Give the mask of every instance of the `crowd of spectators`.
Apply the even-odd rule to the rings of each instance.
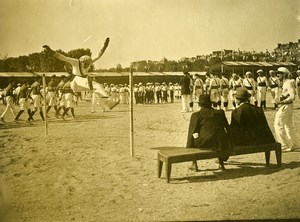
[[[220,58],[222,62],[223,61],[246,61],[253,62],[296,62],[294,63],[300,62],[299,52],[300,51],[296,52],[293,50],[285,50],[268,52],[270,51],[266,50],[265,52],[247,51],[243,51],[237,50],[239,51],[231,50],[226,50],[222,51],[218,51],[214,53],[209,55],[207,58],[209,60],[214,57]]]

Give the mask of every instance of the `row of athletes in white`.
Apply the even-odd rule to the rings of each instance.
[[[119,85],[104,86],[104,89],[106,93],[110,96],[111,96],[112,101],[117,102],[119,99],[121,105],[122,104],[129,104],[130,91],[130,87],[126,84],[121,84],[118,86]]]
[[[44,94],[44,90],[43,87],[40,91],[40,94],[35,95],[34,98],[32,95],[33,101],[33,105],[35,109],[39,109],[41,110],[44,105],[44,101],[42,95],[47,95],[46,96],[46,115],[48,115],[48,113],[52,107],[55,109],[55,116],[58,117],[59,112],[61,109],[63,110],[62,117],[64,120],[64,116],[67,114],[68,110],[71,110],[72,116],[75,117],[74,110],[75,103],[76,105],[78,101],[78,96],[71,88],[71,81],[69,77],[65,77],[59,84],[60,86],[57,90],[53,91],[50,91],[47,86],[45,89],[45,94]],[[38,84],[40,83],[35,83]]]
[[[162,98],[164,92],[167,92],[169,97],[171,97],[171,91],[173,91],[174,98],[180,99],[179,98],[181,94],[179,86],[158,84],[154,85],[149,83],[149,84],[144,85],[141,83],[139,84],[135,84],[133,88],[133,95],[135,98],[135,95],[140,95],[145,96],[146,92],[152,91],[154,94],[154,99],[156,103],[158,103],[157,92],[161,93],[160,98]],[[128,104],[129,99],[130,95],[130,87],[131,86],[127,85],[123,87],[119,87],[116,85],[112,85],[114,86],[104,86],[104,88],[107,94],[112,97],[113,102],[114,101],[119,99],[120,100],[120,104]]]
[[[228,80],[227,78],[223,76],[219,79],[217,75],[212,75],[208,78],[206,78],[205,83],[199,78],[195,79],[193,89],[194,87],[193,97],[195,102],[197,102],[200,95],[204,93],[210,94],[212,102],[214,107],[219,108],[221,107],[221,101],[225,110],[229,109],[228,108],[228,101],[230,98],[234,109],[236,105],[234,98],[235,92],[238,87],[246,87],[248,91],[251,95],[250,102],[257,105],[260,100],[260,106],[266,108],[266,95],[269,88],[270,93],[271,91],[272,101],[271,101],[274,105],[275,110],[277,107],[276,101],[278,101],[280,96],[280,89],[282,84],[276,76],[276,72],[271,70],[269,79],[262,75],[263,71],[258,69],[259,76],[255,82],[251,72],[246,72],[244,79],[240,78],[237,74],[233,73],[232,78]],[[296,72],[299,74],[295,81],[295,88],[297,88],[299,99],[300,97],[300,70]]]
[[[163,91],[167,91],[169,96],[171,95],[170,91],[174,89],[174,98],[179,100],[181,95],[180,86],[170,85],[172,86],[162,86],[158,85],[156,86],[148,84],[145,86],[141,84],[134,86],[133,91],[133,95],[141,93],[145,95],[146,91],[150,91],[150,90],[154,92],[154,101],[158,104],[158,100],[156,92],[161,92],[161,97],[163,92]],[[104,88],[107,94],[111,97],[112,101],[120,101],[120,104],[129,104],[130,91],[130,87],[129,85],[125,85],[120,87],[116,85],[112,86],[105,86],[104,84]],[[87,100],[91,100],[92,102],[92,112],[96,112],[97,107],[96,106],[96,105],[100,105],[103,113],[105,110],[105,106],[99,100],[99,96],[98,98],[97,94],[92,94],[88,91],[82,91],[82,99]]]
[[[20,87],[20,91],[18,97],[19,112],[15,116],[15,108],[13,102],[13,97],[10,95],[6,96],[6,103],[7,101],[6,109],[0,119],[4,121],[4,116],[8,109],[10,109],[13,115],[15,121],[18,121],[20,116],[24,111],[28,111],[28,117],[27,121],[33,120],[33,115],[38,111],[43,122],[44,121],[45,113],[43,112],[44,100],[43,96],[45,91],[41,87],[40,79],[38,79],[30,86],[27,81]],[[55,92],[48,92],[46,86],[46,104],[47,106],[46,115],[52,106],[55,108],[56,114],[59,107],[65,111],[65,108],[70,109],[74,117],[73,103],[74,99],[73,94],[65,89],[65,93],[59,92],[59,100]],[[66,82],[66,88],[68,87]]]
[[[167,92],[169,96],[171,95],[171,91],[173,91],[173,94],[175,98],[180,97],[181,95],[181,87],[178,85],[168,84],[170,85],[164,84],[148,84],[148,82],[145,86],[140,83],[139,85],[135,85],[133,89],[133,92],[136,93],[141,93],[145,94],[148,91],[152,91],[155,95],[157,92],[161,92],[162,95],[164,93],[162,92]]]
[[[144,86],[141,82],[140,84],[135,84],[133,88],[133,92],[134,94],[145,95],[146,93],[147,92],[152,91],[156,98],[156,92],[160,92],[162,97],[163,92],[167,92],[170,98],[171,92],[172,91],[175,98],[179,98],[181,95],[180,86],[172,85],[165,85],[161,84],[159,85],[155,85],[148,83]],[[113,98],[119,98],[121,102],[120,103],[123,104],[127,104],[129,103],[124,103],[122,102],[123,100],[128,101],[128,99],[130,95],[130,86],[126,85],[124,87],[122,86],[120,87],[116,85],[112,85],[114,86],[104,86],[104,88],[107,94]]]

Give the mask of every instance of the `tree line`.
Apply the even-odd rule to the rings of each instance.
[[[48,55],[45,51],[37,53],[33,53],[25,56],[13,57],[4,58],[0,59],[0,72],[24,72],[28,71],[26,66],[34,67],[34,71],[39,72],[64,72],[66,68],[71,68],[71,66],[66,63]],[[87,49],[79,48],[81,49],[77,49],[66,52],[60,50],[56,51],[66,56],[75,58],[79,58],[83,55],[91,55],[91,50]],[[94,71],[94,66],[91,66],[91,71]]]
[[[199,71],[205,71],[208,67],[220,62],[221,60],[218,58],[213,58],[209,60],[203,59],[192,59],[186,58],[178,61],[172,60],[168,60],[165,58],[161,61],[153,61],[147,60],[132,62],[129,67],[122,67],[121,64],[118,64],[114,67],[107,69],[97,69],[92,65],[89,71],[93,71],[124,72],[130,72],[130,67],[139,72],[171,72],[188,70]],[[11,57],[3,56],[0,59],[0,72],[24,72],[28,71],[26,66],[34,67],[34,71],[39,72],[64,72],[71,67],[66,63],[48,55],[45,51],[41,51],[43,52],[38,52],[27,55],[23,55],[18,57]],[[66,52],[62,50],[57,50],[57,52],[69,57],[75,58],[79,58],[83,55],[87,55],[91,56],[91,49],[86,49],[80,48]]]
[[[204,71],[209,71],[209,68],[224,61],[266,61],[264,62],[273,61],[291,61],[298,65],[300,64],[299,57],[296,57],[296,60],[291,59],[288,55],[278,57],[277,55],[271,56],[271,54],[262,53],[258,54],[259,53],[241,52],[243,53],[232,52],[225,54],[221,54],[200,56],[189,58],[183,58],[177,61],[164,58],[160,61],[145,60],[139,61],[131,62],[130,67],[124,67],[120,64],[116,64],[116,66],[108,69],[95,69],[94,65],[91,66],[90,71],[93,72],[129,72],[131,67],[135,72],[181,72],[186,70],[199,72]],[[37,53],[33,53],[26,56],[13,57],[1,56],[0,54],[0,72],[27,72],[26,66],[34,67],[34,71],[39,72],[64,72],[68,69],[72,69],[70,65],[49,55],[44,51]],[[81,48],[65,52],[61,50],[56,51],[66,56],[79,59],[83,55],[87,55],[91,56],[91,50]]]

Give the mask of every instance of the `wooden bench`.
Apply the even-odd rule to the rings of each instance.
[[[169,184],[170,179],[172,164],[175,163],[185,162],[192,161],[195,163],[195,170],[198,171],[197,162],[195,161],[199,160],[217,158],[219,159],[219,163],[223,170],[224,168],[225,170],[223,161],[221,160],[216,152],[209,150],[193,148],[173,147],[160,147],[162,148],[158,151],[158,155],[157,159],[158,163],[157,173],[159,179],[161,176],[162,168],[164,162],[165,164],[166,179]],[[279,168],[281,165],[281,156],[282,158],[281,143],[273,143],[271,144],[266,144],[254,146],[238,146],[234,147],[232,153],[229,155],[231,156],[248,154],[264,152],[265,154],[266,166],[269,166],[270,160],[270,152],[275,150],[277,165]]]

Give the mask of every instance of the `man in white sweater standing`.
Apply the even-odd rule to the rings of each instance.
[[[277,71],[278,78],[283,81],[282,91],[282,95],[277,103],[280,107],[277,112],[275,116],[274,125],[276,138],[279,143],[281,143],[283,152],[289,152],[299,148],[298,143],[297,145],[296,138],[293,123],[293,113],[294,107],[293,102],[295,98],[295,88],[294,83],[287,76],[291,73],[288,69],[284,67],[280,67]]]

